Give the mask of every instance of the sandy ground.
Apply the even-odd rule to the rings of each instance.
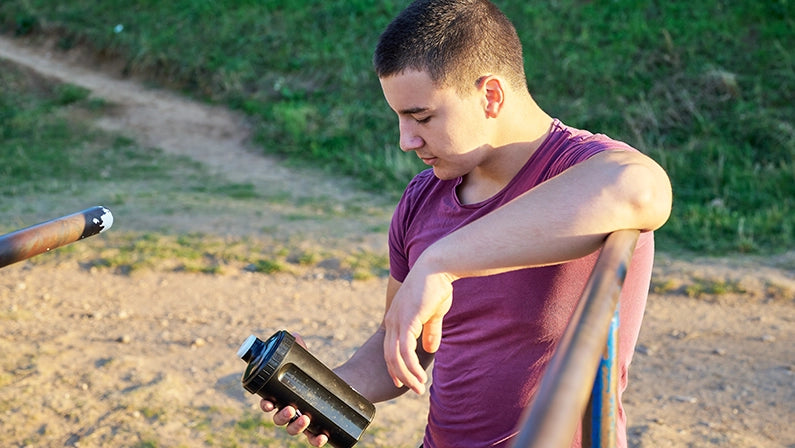
[[[3,268],[0,283],[0,437],[1,446],[157,447],[232,446],[307,446],[300,442],[290,442],[257,408],[258,400],[241,389],[240,376],[245,366],[234,353],[251,332],[265,338],[281,327],[303,334],[311,350],[330,366],[345,360],[375,328],[382,312],[385,279],[349,280],[310,269],[292,274],[267,275],[235,270],[216,275],[151,270],[124,275],[82,266],[79,259],[65,258],[61,261],[23,262]],[[684,259],[658,254],[648,308],[625,397],[631,447],[795,447],[795,376],[795,326],[795,251],[772,258]],[[293,232],[340,246],[384,247],[383,229],[392,206],[337,179],[301,176],[247,147],[248,126],[232,113],[145,88],[133,81],[118,77],[112,67],[89,66],[81,59],[0,37],[0,59],[32,68],[46,77],[81,85],[118,106],[117,112],[96,122],[98,127],[128,134],[140,142],[194,158],[230,180],[291,192],[291,199],[333,194],[344,204],[357,203],[359,214],[344,214],[322,227],[283,220],[289,210],[252,215],[288,236]],[[427,397],[407,396],[378,406],[377,417],[360,446],[413,447],[421,439]],[[230,229],[241,235],[257,232],[264,224],[214,215],[183,217],[155,212],[127,214],[126,228],[141,230],[166,224],[175,231]],[[728,292],[710,291],[709,285],[733,285]],[[112,238],[112,230],[96,238]]]

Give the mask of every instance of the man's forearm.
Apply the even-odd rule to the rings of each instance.
[[[573,167],[486,216],[456,231],[432,245],[420,259],[440,272],[452,274],[455,278],[485,275],[525,267],[555,264],[584,256],[599,248],[607,234],[620,229],[652,230],[661,226],[670,214],[671,196],[667,175],[649,159],[637,153],[610,151],[596,156]]]
[[[389,400],[397,397],[406,392],[407,388],[397,388],[389,375],[384,358],[383,343],[384,332],[383,328],[379,328],[354,354],[348,361],[334,370],[340,377],[366,398],[375,403]],[[430,354],[420,353],[420,362],[426,369],[430,364],[433,358]]]

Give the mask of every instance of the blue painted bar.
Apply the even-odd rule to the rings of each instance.
[[[618,377],[617,364],[619,316],[618,306],[611,321],[604,355],[601,358],[592,393],[591,404],[591,448],[612,448],[616,446],[617,402],[617,385]]]

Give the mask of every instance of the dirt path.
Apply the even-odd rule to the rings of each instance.
[[[144,146],[158,147],[171,154],[188,157],[203,164],[213,175],[217,175],[232,183],[248,184],[265,197],[280,196],[284,205],[270,203],[268,212],[247,216],[245,211],[235,210],[227,213],[207,212],[214,216],[197,216],[193,214],[181,222],[178,215],[167,216],[171,229],[185,232],[196,231],[218,233],[219,229],[240,235],[249,235],[263,228],[275,229],[272,236],[286,237],[305,232],[356,241],[373,247],[385,244],[384,233],[371,230],[386,227],[393,206],[382,198],[357,189],[353,182],[309,169],[287,168],[276,158],[263,155],[262,150],[250,145],[251,128],[243,117],[227,109],[193,101],[168,91],[151,88],[121,76],[121,68],[107,62],[101,67],[86,67],[91,59],[76,50],[65,54],[51,48],[53,43],[28,44],[19,40],[0,36],[0,58],[34,70],[43,76],[91,90],[93,96],[113,104],[112,113],[101,117],[95,124],[100,128],[129,136]],[[329,206],[346,213],[336,213],[346,219],[335,220],[333,215],[314,227],[311,222],[293,222],[288,226],[284,225],[284,216],[296,212],[295,204],[303,204],[312,201],[334,203]],[[147,229],[164,218],[157,210],[148,214],[136,210],[126,214],[120,224],[132,229]],[[347,218],[351,210],[358,211],[358,221]]]
[[[327,177],[314,177],[310,182],[295,175],[295,171],[282,167],[277,160],[264,156],[249,145],[250,128],[242,117],[225,108],[201,104],[168,91],[145,87],[141,84],[113,75],[114,67],[107,67],[102,71],[79,64],[85,59],[78,53],[74,56],[45,48],[28,46],[16,40],[0,36],[0,58],[31,68],[45,76],[89,89],[94,96],[107,100],[121,108],[112,116],[103,117],[96,123],[102,128],[134,136],[141,144],[156,146],[175,154],[191,157],[232,181],[284,186],[294,192],[297,197],[323,196],[329,189],[346,191],[344,181]],[[342,200],[350,199],[355,192],[350,192]]]
[[[176,446],[263,446],[263,437],[281,435],[256,408],[257,400],[243,392],[238,381],[244,365],[234,355],[239,344],[251,332],[265,337],[280,327],[304,334],[312,351],[332,366],[343,360],[372,332],[381,311],[385,280],[349,281],[312,276],[268,275],[239,272],[215,275],[145,271],[129,277],[81,268],[76,262],[38,266],[23,262],[3,269],[0,284],[0,436],[3,446],[157,447]],[[626,397],[632,447],[795,447],[794,325],[795,252],[774,259],[684,260],[659,255],[654,273],[656,292],[652,294]],[[243,119],[226,110],[197,103],[117,77],[111,69],[81,66],[79,59],[0,37],[0,59],[32,68],[46,76],[88,88],[94,94],[118,105],[113,116],[103,117],[96,125],[130,135],[137,141],[196,159],[230,181],[253,184],[257,189],[286,191],[291,199],[334,196],[344,203],[368,204],[363,214],[342,216],[327,225],[336,231],[311,227],[301,229],[304,235],[338,241],[339,245],[367,243],[383,247],[384,235],[371,229],[387,222],[391,206],[337,178],[301,175],[252,150],[248,143],[250,130]],[[362,446],[413,447],[421,438],[426,397],[406,397],[379,406],[376,421]],[[263,227],[293,229],[297,223],[284,220],[285,214],[273,212],[255,224],[237,220],[230,224],[242,235]],[[219,228],[218,222],[159,215],[179,230]],[[154,222],[150,217],[128,225],[141,228]],[[733,285],[730,292],[719,292],[710,286]]]

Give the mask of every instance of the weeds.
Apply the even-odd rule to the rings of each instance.
[[[685,287],[685,292],[688,297],[699,298],[706,296],[723,296],[729,294],[742,294],[746,292],[739,281],[718,279],[714,279],[694,278],[692,283]]]
[[[85,269],[99,269],[129,275],[148,270],[158,270],[215,274],[223,274],[228,271],[245,270],[249,272],[268,274],[287,273],[299,275],[313,271],[322,272],[324,276],[363,280],[386,276],[388,272],[387,256],[364,250],[349,252],[343,249],[313,249],[299,246],[297,242],[286,241],[256,240],[250,238],[222,237],[200,234],[175,235],[116,231],[113,238],[102,238],[94,240],[91,245],[69,245],[45,255],[30,259],[29,264],[44,265],[78,259]]]

